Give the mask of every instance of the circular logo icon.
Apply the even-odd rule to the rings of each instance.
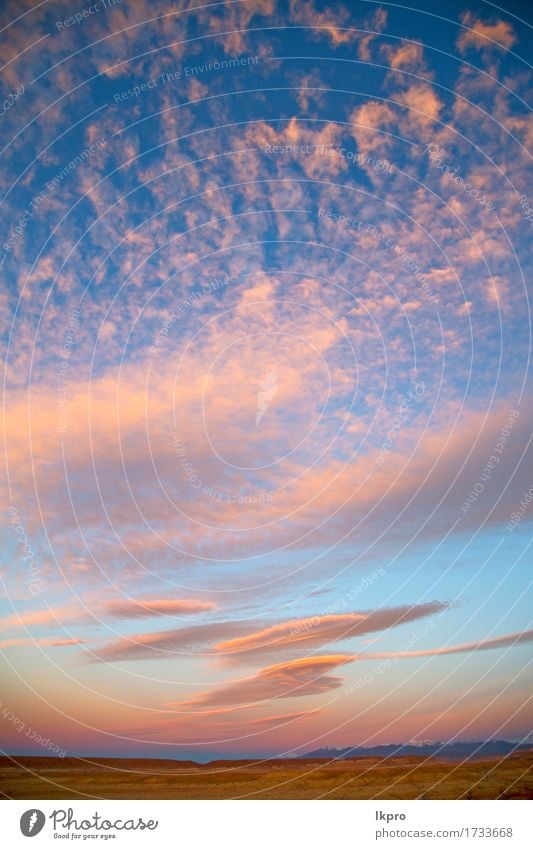
[[[44,813],[37,809],[30,809],[22,814],[20,821],[20,828],[23,835],[27,837],[32,837],[37,835],[41,831],[45,824],[46,818]]]

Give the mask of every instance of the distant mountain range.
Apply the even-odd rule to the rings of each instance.
[[[327,758],[332,760],[351,758],[386,758],[404,756],[433,756],[444,759],[461,761],[467,759],[473,759],[508,755],[514,752],[532,750],[533,744],[508,742],[504,740],[488,740],[490,741],[445,743],[439,742],[429,742],[383,745],[371,747],[364,747],[356,746],[339,749],[327,747],[313,751],[300,756],[306,758]]]

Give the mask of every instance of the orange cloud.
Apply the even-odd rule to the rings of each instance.
[[[243,637],[221,642],[214,647],[217,651],[229,654],[276,652],[281,648],[304,646],[306,648],[325,644],[336,640],[352,638],[376,631],[381,631],[411,621],[444,611],[450,606],[446,603],[432,602],[418,605],[408,605],[362,613],[353,613],[318,616],[281,623]]]

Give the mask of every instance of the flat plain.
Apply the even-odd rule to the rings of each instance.
[[[520,753],[501,759],[492,758],[455,762],[423,757],[363,758],[332,761],[324,759],[296,759],[217,761],[202,765],[189,761],[106,758],[0,757],[0,790],[4,799],[237,799],[397,799],[533,799],[533,753]]]

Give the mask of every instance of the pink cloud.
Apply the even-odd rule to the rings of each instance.
[[[439,118],[443,104],[431,86],[420,84],[412,85],[412,86],[398,96],[399,99],[409,107],[409,120],[424,124],[435,121]]]
[[[75,609],[71,607],[58,608],[34,611],[29,611],[25,613],[14,613],[0,620],[0,629],[5,630],[30,626],[49,626],[60,625],[67,622],[73,622],[81,620],[85,620],[89,618],[89,614],[81,609]]]
[[[297,23],[316,28],[312,34],[314,38],[326,37],[334,48],[354,40],[357,36],[357,32],[352,28],[342,29],[349,21],[349,16],[347,8],[337,3],[335,9],[317,10],[312,0],[291,0],[290,5],[291,18]]]
[[[118,661],[144,659],[163,659],[177,654],[181,655],[211,653],[211,645],[216,641],[240,634],[247,627],[245,622],[226,622],[224,623],[211,623],[148,633],[141,633],[110,642],[96,649],[84,658],[88,661]],[[249,628],[253,631],[255,623],[250,623]]]
[[[411,42],[403,42],[400,47],[394,49],[389,47],[385,52],[388,56],[390,64],[392,69],[405,68],[412,72],[417,71],[424,67],[423,56],[423,49],[421,43]]]
[[[69,639],[54,639],[38,638],[34,639],[30,638],[14,638],[12,639],[0,640],[0,648],[23,647],[59,647],[83,644],[86,640],[73,638]]]
[[[359,661],[394,658],[398,659],[434,656],[510,647],[533,640],[532,630],[455,646],[417,651],[313,656],[276,664],[266,668],[251,677],[229,682],[209,692],[199,694],[191,699],[171,703],[167,706],[186,709],[200,707],[217,708],[240,704],[249,705],[272,699],[320,694],[341,687],[344,683],[342,678],[328,674],[334,669],[353,661]]]
[[[354,656],[346,655],[330,655],[305,658],[268,667],[251,677],[232,682],[210,692],[204,693],[185,701],[172,703],[172,706],[183,708],[254,703],[272,699],[321,694],[341,686],[343,682],[341,678],[327,674],[332,670],[352,660]]]
[[[125,618],[144,618],[156,615],[171,615],[194,614],[214,609],[216,605],[211,602],[194,599],[159,599],[146,598],[142,599],[117,599],[107,602],[104,606],[104,611],[114,617]]]
[[[380,658],[402,658],[415,657],[436,656],[507,647],[510,647],[533,641],[533,629],[522,632],[517,632],[502,636],[454,646],[432,649],[403,652],[376,653],[365,655],[365,658],[379,659]]]
[[[472,12],[465,12],[461,17],[461,22],[466,29],[462,29],[457,41],[458,48],[464,54],[468,48],[481,49],[501,48],[510,49],[516,42],[516,36],[510,22],[498,20],[492,23],[486,23],[476,18]]]

